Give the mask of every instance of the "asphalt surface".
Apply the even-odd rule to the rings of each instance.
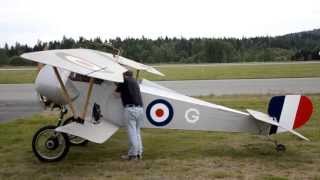
[[[290,61],[286,62],[280,61],[282,62],[254,62],[234,63],[211,63],[191,64],[147,64],[154,67],[178,67],[198,67],[217,66],[243,66],[253,65],[251,66],[260,65],[273,65],[292,64],[316,64],[320,63],[320,61]],[[20,68],[14,67],[0,67],[0,71],[20,71],[33,70],[37,70],[37,68],[35,67],[18,67]]]
[[[9,120],[14,119],[30,116],[37,112],[41,112],[42,108],[40,104],[33,84],[0,84],[0,122],[4,122]]]
[[[232,95],[255,94],[309,94],[320,93],[320,78],[285,78],[281,79],[252,79],[230,80],[203,80],[181,81],[160,81],[156,83],[167,87],[183,94],[192,96],[209,95]],[[33,85],[34,84],[0,84],[0,122],[4,122],[16,118],[29,116],[37,112],[43,111]]]
[[[282,78],[280,79],[249,79],[227,80],[201,80],[179,81],[159,81],[158,83],[162,85],[175,90],[181,93],[192,96],[209,95],[232,95],[255,94],[309,94],[320,93],[320,78]]]

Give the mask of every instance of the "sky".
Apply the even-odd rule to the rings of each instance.
[[[237,37],[274,36],[320,28],[320,0],[156,0],[46,0],[1,0],[0,5],[0,48],[7,42],[10,46],[17,42],[24,44],[33,45],[39,40],[44,41],[57,40],[61,40],[63,35],[77,39],[80,36],[87,38],[101,37],[102,39],[119,37],[123,38],[130,37],[138,38],[143,36],[154,39],[158,37],[183,37],[187,38],[198,37]]]

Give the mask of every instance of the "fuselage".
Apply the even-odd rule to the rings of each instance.
[[[140,88],[142,95],[144,106],[145,115],[144,128],[161,128],[172,129],[195,130],[216,131],[239,132],[245,132],[257,134],[268,134],[270,126],[252,119],[249,114],[236,110],[183,95],[174,91],[161,86],[153,82],[144,80],[140,82]],[[124,126],[123,108],[120,97],[114,94],[116,86],[112,81],[101,81],[94,84],[94,85],[87,112],[86,120],[93,121],[92,114],[92,108],[94,103],[99,104],[101,108],[102,120],[110,122],[118,126]],[[56,103],[63,104],[68,104],[63,95],[60,87],[50,66],[45,66],[38,75],[36,82],[36,89],[42,95],[47,97]],[[71,94],[72,102],[75,106],[78,114],[82,111],[88,87],[88,79],[81,75],[68,72],[60,69],[60,73],[68,91]]]

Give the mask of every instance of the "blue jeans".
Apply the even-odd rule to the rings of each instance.
[[[143,151],[143,147],[141,138],[140,129],[143,125],[143,108],[141,107],[126,107],[124,110],[125,121],[127,129],[127,131],[129,142],[129,146],[128,155],[131,156],[142,155]]]

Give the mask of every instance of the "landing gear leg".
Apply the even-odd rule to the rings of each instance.
[[[83,146],[87,144],[88,144],[88,140],[84,139],[80,137],[69,134],[67,134],[69,143],[72,145],[77,146]],[[63,126],[64,125],[74,122],[77,122],[76,118],[75,120],[74,117],[71,117],[67,119],[63,122]]]
[[[60,111],[60,117],[59,117],[57,126],[63,126],[70,123],[74,122],[78,122],[76,121],[78,120],[73,117],[71,117],[63,121],[65,113],[66,115],[68,111],[66,107],[65,106],[61,106]],[[82,138],[69,134],[67,134],[68,140],[70,145],[75,145],[77,146],[82,145],[86,145],[88,142],[88,140]]]
[[[286,146],[282,144],[278,144],[276,140],[275,141],[275,148],[277,152],[285,152],[286,150]]]
[[[279,144],[278,141],[271,138],[270,137],[269,135],[268,138],[268,139],[274,143],[275,145],[275,150],[278,152],[285,152],[286,150],[286,146],[283,144]]]
[[[279,152],[285,152],[286,150],[286,146],[282,144],[277,144],[276,147],[276,151]]]

